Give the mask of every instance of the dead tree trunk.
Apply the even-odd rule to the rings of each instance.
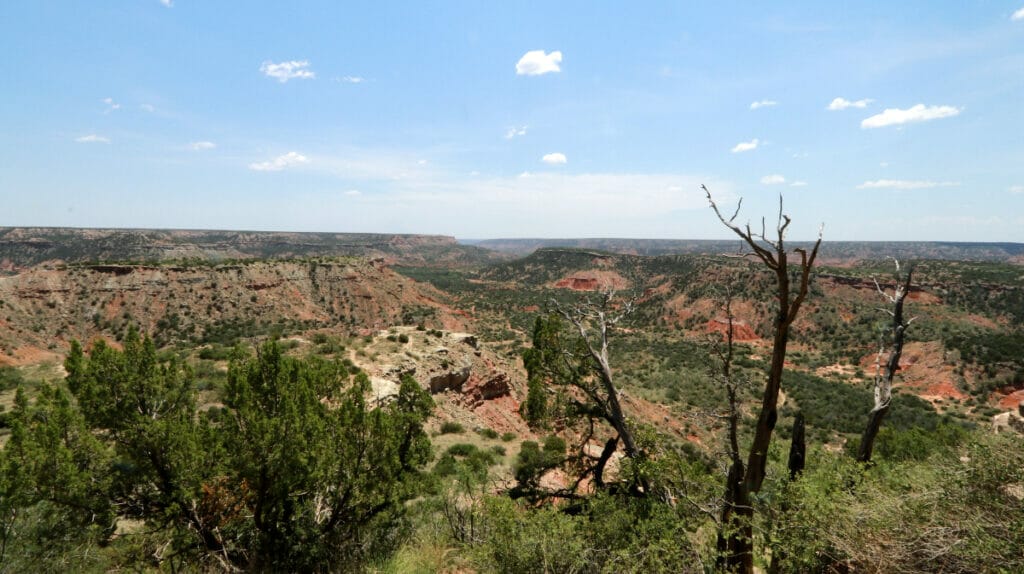
[[[802,472],[804,468],[806,460],[805,427],[805,422],[803,414],[799,412],[794,416],[791,445],[788,462],[788,467],[790,474],[790,480],[795,480]]]
[[[727,322],[725,349],[721,349],[716,342],[713,349],[720,363],[720,379],[726,390],[729,403],[727,418],[728,430],[728,448],[729,462],[724,499],[719,520],[720,527],[717,537],[717,566],[720,571],[728,568],[727,557],[733,554],[733,543],[728,526],[736,523],[737,502],[744,499],[743,480],[745,469],[741,456],[739,445],[739,431],[740,413],[738,393],[740,382],[733,377],[732,364],[734,352],[734,317],[731,310],[732,297],[727,285],[725,306]]]
[[[588,301],[572,307],[564,307],[553,301],[556,312],[575,327],[589,357],[593,364],[595,373],[600,385],[600,392],[587,392],[604,418],[617,432],[617,439],[622,441],[625,455],[629,458],[636,460],[641,456],[632,428],[622,408],[618,390],[615,384],[609,357],[609,334],[621,320],[634,310],[635,298],[625,302],[618,309],[614,309],[612,304],[615,298],[615,291],[610,289],[602,293],[601,303],[596,304]],[[651,486],[645,477],[639,477],[639,486],[644,495],[649,494]],[[598,466],[602,470],[611,452],[602,453]]]
[[[785,245],[785,232],[791,221],[782,211],[782,199],[780,195],[779,210],[774,237],[768,239],[763,220],[761,233],[755,233],[748,224],[743,228],[733,223],[741,206],[728,220],[722,215],[706,187],[702,186],[712,208],[722,223],[739,236],[757,258],[775,274],[777,310],[773,326],[774,333],[772,359],[752,442],[741,484],[735,488],[730,484],[727,488],[734,499],[730,502],[727,494],[726,506],[730,506],[730,520],[720,525],[727,535],[725,568],[748,573],[753,572],[753,534],[752,525],[753,509],[751,495],[760,491],[766,472],[766,464],[773,431],[778,419],[778,397],[781,386],[790,329],[809,291],[810,276],[821,242],[821,231],[810,252],[801,248],[792,250],[800,256],[796,286],[791,284],[789,261]]]
[[[904,302],[910,288],[913,271],[913,265],[908,267],[905,276],[900,277],[900,263],[894,259],[896,267],[896,284],[892,295],[887,294],[876,281],[875,284],[880,294],[890,302],[892,309],[884,309],[891,317],[891,346],[883,374],[881,367],[881,357],[883,352],[880,348],[874,384],[874,405],[868,416],[868,421],[862,436],[857,455],[858,462],[870,463],[873,452],[874,443],[882,423],[890,408],[893,382],[897,372],[904,345],[906,330],[913,319],[905,321],[903,312]]]

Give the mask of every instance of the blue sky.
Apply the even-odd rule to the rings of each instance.
[[[810,239],[824,222],[826,240],[1024,241],[1024,1],[924,2],[622,3],[600,2],[303,2],[285,3],[142,0],[93,2],[33,0],[0,5],[0,225],[435,233],[462,237],[606,237],[727,238],[698,188],[706,183],[725,207],[744,197],[743,220],[774,214],[780,192],[793,218],[792,239]]]

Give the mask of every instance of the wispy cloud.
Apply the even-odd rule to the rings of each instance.
[[[216,148],[216,144],[212,142],[208,141],[197,141],[189,144],[189,148],[194,151],[199,151],[212,149]]]
[[[557,51],[546,53],[542,50],[527,51],[516,64],[516,71],[517,75],[541,75],[554,72],[559,72],[562,59],[562,52]]]
[[[159,0],[162,5],[169,8],[174,6],[173,5],[173,0]]]
[[[504,136],[505,139],[513,139],[513,138],[526,135],[528,126],[524,125],[519,127],[514,126],[507,129]]]
[[[266,61],[261,64],[260,71],[268,77],[277,79],[279,82],[284,83],[291,79],[313,79],[316,77],[314,72],[309,69],[310,63],[306,60],[299,61],[296,60],[277,63]]]
[[[89,134],[74,139],[78,143],[104,143],[109,144],[111,140],[107,137],[94,134]]]
[[[836,97],[826,108],[831,111],[839,111],[851,108],[865,108],[875,100],[869,99],[864,99],[853,101],[847,100],[841,97]]]
[[[139,106],[143,111],[145,111],[151,113],[156,111],[156,107],[153,105],[148,103],[144,103]]]
[[[750,110],[755,110],[766,107],[772,107],[778,105],[778,102],[773,100],[761,100],[750,103]]]
[[[249,169],[256,171],[280,171],[284,169],[308,163],[310,162],[308,158],[296,152],[292,151],[267,161],[254,163],[249,164]]]
[[[565,154],[558,152],[546,154],[542,157],[541,161],[549,165],[562,165],[567,163],[567,158]]]
[[[363,77],[359,76],[344,76],[340,78],[341,82],[353,84],[358,84],[363,83],[367,80]]]
[[[888,189],[905,190],[924,189],[940,187],[951,187],[960,185],[960,182],[939,182],[924,180],[909,180],[881,179],[880,180],[866,181],[856,187],[859,189]]]
[[[878,114],[865,119],[861,123],[861,127],[867,129],[921,122],[956,116],[962,110],[951,106],[926,106],[921,103],[907,109],[889,108]]]
[[[246,220],[248,226],[320,228],[336,228],[338,213],[348,214],[357,231],[388,229],[399,231],[456,233],[464,237],[493,237],[516,235],[546,236],[553,233],[579,235],[598,228],[623,236],[641,234],[654,237],[675,237],[683,211],[703,210],[707,203],[699,184],[706,183],[723,202],[736,201],[733,185],[710,174],[602,172],[572,173],[563,166],[549,166],[537,160],[533,173],[519,178],[519,172],[468,172],[463,164],[453,167],[439,157],[423,167],[416,166],[416,160],[438,150],[369,148],[331,146],[330,150],[301,150],[309,161],[284,172],[260,174],[271,179],[298,174],[336,183],[329,196],[315,191],[301,192],[310,202],[297,202],[295,195],[272,195],[258,199],[267,209],[255,218]],[[706,217],[694,215],[699,234]],[[301,206],[317,201],[318,209],[312,211]],[[345,195],[347,190],[359,190],[360,194]],[[708,223],[707,232],[719,231]],[[502,214],[497,221],[492,214]],[[587,218],[583,226],[579,218]]]
[[[1013,185],[1008,188],[1008,192],[1015,194],[1024,194],[1024,185]]]
[[[344,192],[344,195],[349,196],[357,196],[361,195],[361,191],[360,191],[356,189],[351,189]]]
[[[731,150],[732,153],[739,153],[753,150],[757,148],[759,144],[759,140],[755,138],[748,142],[741,142],[735,145]]]
[[[772,174],[764,176],[760,179],[760,183],[764,185],[775,185],[782,184],[786,182],[785,176],[778,174]]]
[[[1014,12],[1011,16],[1011,21],[1020,21],[1024,20],[1024,6]]]
[[[798,180],[790,183],[791,188],[792,187],[804,187],[808,185],[807,181]]]
[[[118,103],[116,103],[112,98],[108,97],[101,101],[107,106],[106,113],[108,113],[120,109],[121,105]]]

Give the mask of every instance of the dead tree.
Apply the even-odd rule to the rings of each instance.
[[[911,264],[902,275],[899,261],[893,258],[896,267],[895,284],[891,295],[884,290],[875,279],[876,290],[891,304],[891,309],[883,309],[891,318],[890,329],[891,345],[883,373],[881,360],[884,353],[884,344],[879,350],[876,361],[876,372],[874,382],[874,405],[868,416],[868,421],[858,449],[857,458],[859,462],[870,463],[873,451],[874,443],[882,423],[890,408],[894,378],[898,371],[907,329],[914,319],[904,320],[903,308],[905,299],[909,292],[914,268]]]
[[[596,379],[591,382],[582,379],[576,385],[590,400],[595,412],[615,430],[616,436],[606,442],[605,447],[593,470],[598,482],[603,483],[604,468],[620,441],[623,445],[625,456],[636,460],[641,454],[636,442],[634,433],[621,406],[620,394],[615,384],[609,356],[609,333],[627,316],[633,312],[636,298],[624,302],[617,309],[614,304],[616,291],[608,289],[600,293],[600,300],[596,303],[586,299],[575,306],[564,306],[555,301],[551,302],[555,311],[574,327],[591,364]],[[643,486],[645,490],[649,488],[645,480]]]
[[[719,567],[725,566],[723,558],[729,554],[729,537],[725,526],[731,522],[737,500],[736,496],[742,489],[744,466],[739,445],[739,426],[741,414],[739,400],[739,393],[742,383],[735,378],[732,369],[734,350],[734,317],[732,313],[732,297],[728,285],[725,303],[727,323],[724,349],[717,341],[713,342],[711,352],[717,358],[720,370],[715,376],[725,388],[728,400],[728,410],[726,416],[728,437],[727,450],[729,461],[726,480],[727,486],[719,520],[719,530],[717,540],[717,550],[720,560]]]
[[[599,488],[605,487],[605,469],[621,443],[626,457],[636,460],[642,455],[634,430],[623,409],[620,393],[615,383],[609,355],[609,337],[616,327],[633,311],[637,297],[626,300],[617,299],[614,289],[605,289],[595,298],[586,297],[578,303],[567,305],[554,300],[550,302],[551,314],[550,318],[539,317],[535,326],[533,348],[524,353],[524,361],[531,379],[541,381],[555,396],[559,407],[554,414],[564,423],[583,418],[586,422],[578,454],[564,461],[578,469],[576,484],[556,492],[530,492],[529,496],[574,498],[578,487],[587,477],[592,477],[594,485]],[[587,446],[595,436],[601,423],[611,426],[612,436],[606,439],[599,457],[587,452]],[[641,475],[630,487],[635,494],[645,495],[650,492],[648,481]]]
[[[720,559],[720,566],[726,569],[748,573],[753,572],[752,494],[759,492],[765,477],[768,451],[778,416],[778,399],[782,381],[786,353],[791,327],[808,293],[811,273],[822,239],[821,229],[810,252],[803,248],[792,249],[799,257],[795,277],[791,277],[789,257],[785,244],[785,233],[791,221],[788,215],[783,213],[783,203],[780,195],[778,216],[773,237],[768,237],[763,219],[760,233],[753,231],[749,224],[741,227],[733,223],[739,212],[742,200],[729,220],[723,216],[707,188],[702,186],[712,209],[723,224],[735,233],[753,252],[745,254],[756,257],[775,274],[777,311],[773,324],[773,348],[768,377],[763,393],[761,406],[746,464],[733,462],[730,468],[721,524],[724,552]]]

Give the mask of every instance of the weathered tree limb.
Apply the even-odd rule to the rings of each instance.
[[[893,258],[896,269],[896,282],[892,295],[885,292],[876,280],[875,285],[879,293],[891,303],[893,309],[885,311],[891,316],[890,328],[891,346],[883,373],[880,365],[882,350],[879,351],[879,357],[874,384],[874,405],[868,416],[868,421],[862,436],[857,455],[858,462],[870,463],[872,457],[874,444],[882,423],[890,408],[892,393],[892,387],[902,354],[907,328],[914,319],[904,320],[904,306],[905,298],[909,294],[914,267],[910,265],[901,279],[899,261]]]

